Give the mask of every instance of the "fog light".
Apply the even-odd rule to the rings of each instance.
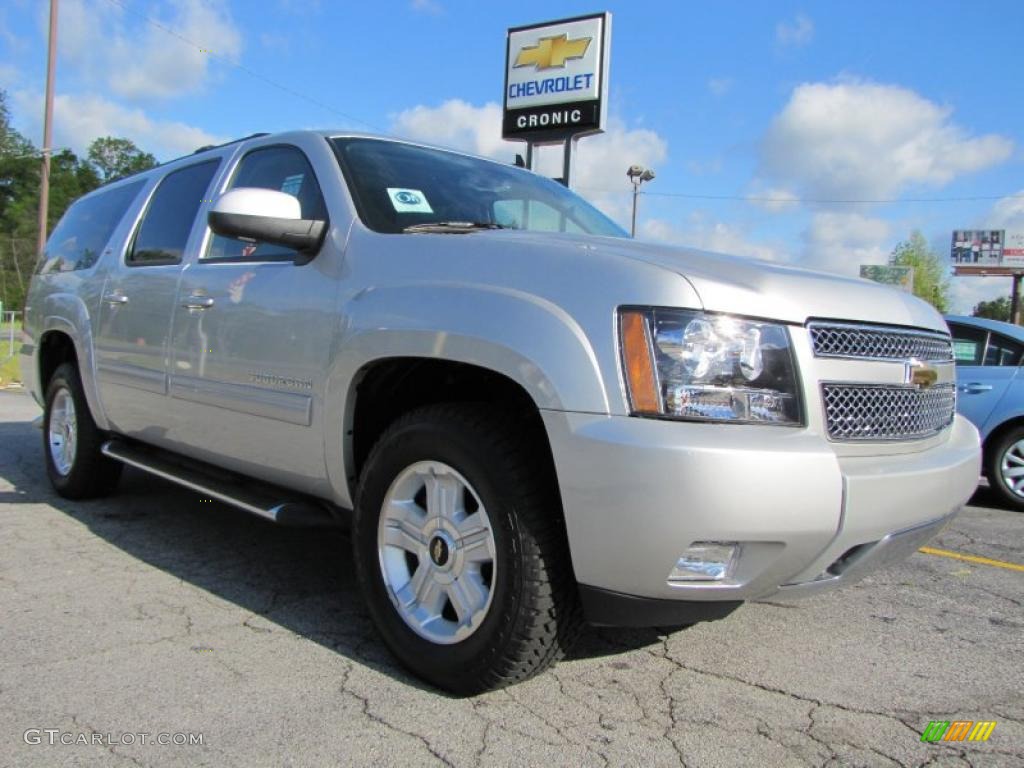
[[[722,581],[731,577],[738,557],[739,544],[726,542],[696,542],[683,553],[668,576],[668,583]]]

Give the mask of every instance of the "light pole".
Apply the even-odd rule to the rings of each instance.
[[[633,185],[632,212],[631,236],[635,238],[636,224],[637,198],[638,198],[640,185],[655,178],[655,174],[653,170],[639,165],[631,165],[627,170],[627,175]]]

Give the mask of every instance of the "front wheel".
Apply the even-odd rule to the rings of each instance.
[[[463,695],[498,687],[533,676],[557,659],[575,636],[579,621],[578,597],[569,562],[559,501],[551,472],[514,419],[495,416],[489,406],[444,405],[421,408],[399,419],[379,440],[367,461],[357,497],[353,534],[356,571],[374,622],[390,649],[406,667],[437,686]]]
[[[1024,427],[1017,427],[1010,430],[1001,437],[988,456],[987,474],[991,486],[1005,502],[1018,510],[1024,511]]]

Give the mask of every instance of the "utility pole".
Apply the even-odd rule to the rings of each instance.
[[[48,207],[50,164],[52,149],[52,130],[55,70],[56,64],[58,5],[59,0],[50,0],[50,8],[47,73],[45,100],[42,157],[40,184],[37,256],[42,256],[47,238]]]

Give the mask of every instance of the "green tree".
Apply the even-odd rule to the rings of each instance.
[[[28,140],[11,127],[6,93],[0,89],[0,300],[7,309],[19,309],[23,304],[28,282],[37,260],[38,216],[41,157],[39,150]],[[70,150],[65,149],[52,154],[50,166],[50,187],[48,213],[48,232],[52,230],[69,205],[76,199],[99,185],[100,178],[92,164],[81,160]]]
[[[129,139],[106,136],[96,139],[89,145],[87,154],[88,162],[92,165],[102,182],[106,183],[153,167],[158,163],[153,155],[140,149]]]
[[[1011,299],[1005,296],[989,301],[980,301],[974,308],[972,312],[973,316],[1008,322],[1010,318]]]
[[[913,267],[913,294],[931,303],[941,312],[947,312],[950,301],[950,286],[947,274],[947,266],[945,261],[929,247],[923,235],[915,229],[908,240],[898,243],[890,255],[890,264],[897,266],[906,266]]]

